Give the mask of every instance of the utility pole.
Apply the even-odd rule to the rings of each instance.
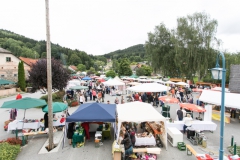
[[[46,36],[47,42],[46,40],[47,52],[47,81],[48,99],[48,118],[49,136],[49,145],[48,147],[49,151],[53,149],[54,148],[53,135],[53,119],[52,102],[52,75],[51,58],[51,49],[50,32],[49,15],[49,1],[47,0],[45,0],[46,12]]]

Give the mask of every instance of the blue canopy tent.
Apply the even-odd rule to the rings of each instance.
[[[82,78],[82,80],[91,80],[91,78],[86,76],[87,77]]]
[[[116,113],[116,104],[112,104],[94,103],[84,103],[86,104],[82,104],[73,114],[66,118],[66,122],[104,122],[115,122],[116,116],[115,111]]]

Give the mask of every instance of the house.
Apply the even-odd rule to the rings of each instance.
[[[15,56],[9,51],[2,48],[0,48],[0,78],[1,78],[12,81],[17,82],[18,80],[18,65],[21,60]],[[28,71],[30,70],[30,66],[28,64],[24,63],[24,67],[26,79],[28,78]]]
[[[77,72],[77,70],[78,70],[76,66],[72,65],[71,65],[67,68],[73,72]]]

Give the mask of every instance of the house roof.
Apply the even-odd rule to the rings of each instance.
[[[77,69],[77,67],[73,65],[70,65],[69,67],[76,71]]]
[[[134,70],[137,66],[138,65],[130,65],[131,70]]]
[[[31,66],[37,62],[38,60],[39,59],[34,59],[22,57],[19,57],[19,59],[28,65]]]
[[[0,53],[7,53],[11,54],[11,52],[7,50],[0,47]]]

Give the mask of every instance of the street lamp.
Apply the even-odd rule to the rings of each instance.
[[[211,69],[210,69],[212,73],[212,78],[218,80],[222,80],[221,83],[222,90],[221,99],[221,113],[220,130],[220,141],[219,156],[219,160],[223,160],[224,152],[223,146],[224,138],[224,127],[225,109],[225,79],[226,75],[225,60],[224,54],[220,52],[217,56],[216,67]],[[222,68],[219,68],[219,58],[220,54],[222,57]]]

